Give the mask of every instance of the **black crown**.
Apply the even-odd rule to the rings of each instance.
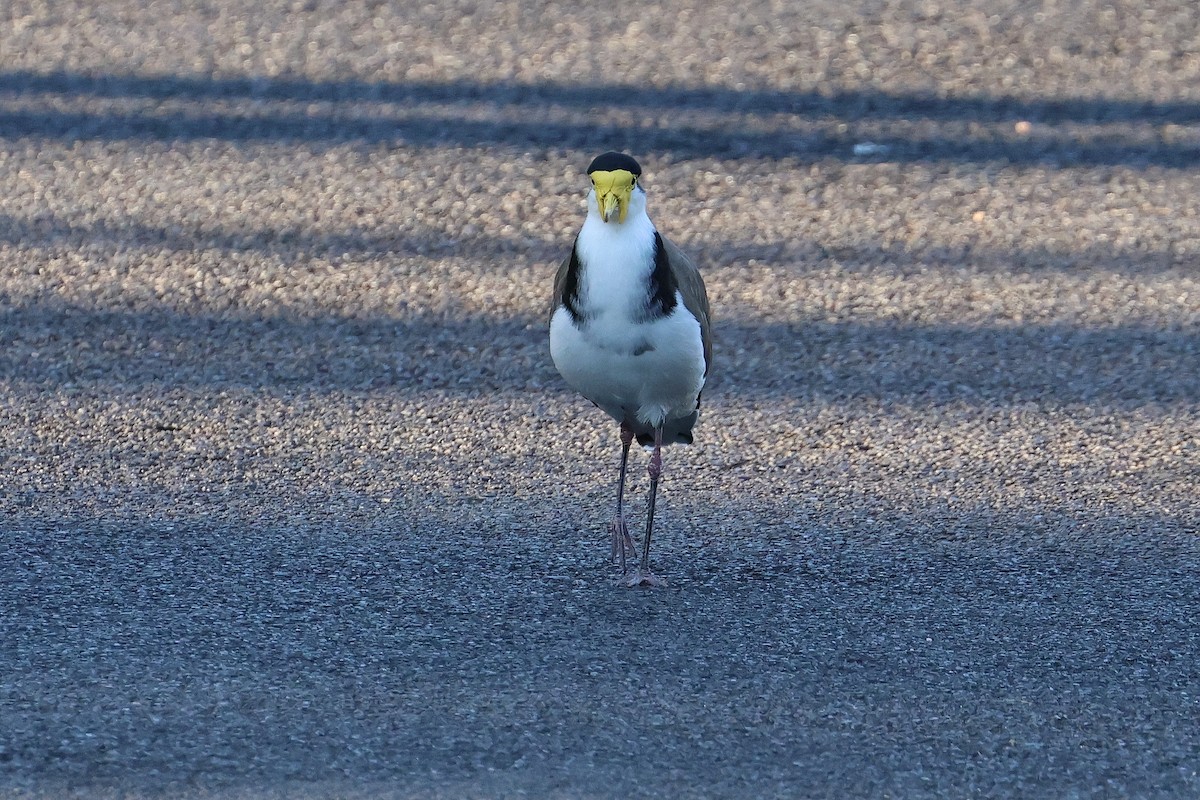
[[[642,171],[640,166],[636,160],[630,156],[622,153],[610,151],[597,156],[591,163],[587,170],[588,174],[598,171],[626,170],[635,176],[640,176]]]

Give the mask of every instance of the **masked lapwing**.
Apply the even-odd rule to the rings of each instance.
[[[662,472],[662,446],[673,443],[692,443],[703,388],[711,361],[710,310],[704,282],[694,264],[669,240],[658,232],[647,213],[639,163],[628,155],[609,151],[593,159],[587,171],[591,181],[586,219],[555,278],[550,333],[551,356],[556,367],[569,384],[619,423],[622,448],[615,517],[610,526],[613,559],[618,557],[628,586],[659,584],[649,569],[649,554],[658,485]],[[634,439],[652,450],[648,470],[650,486],[647,520],[639,567],[631,572],[628,557],[636,553],[624,514],[623,498],[629,450]]]

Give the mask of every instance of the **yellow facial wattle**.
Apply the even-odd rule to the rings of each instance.
[[[611,221],[615,210],[618,223],[624,223],[628,210],[631,195],[636,182],[636,176],[626,170],[619,169],[610,171],[592,171],[591,177],[601,217],[606,222]]]

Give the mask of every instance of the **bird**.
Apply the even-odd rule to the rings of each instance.
[[[609,527],[612,540],[610,558],[619,561],[624,582],[629,586],[658,586],[666,583],[650,571],[649,556],[664,445],[691,442],[712,357],[709,299],[698,267],[669,239],[660,233],[648,215],[641,165],[630,155],[609,151],[595,157],[588,167],[587,213],[570,252],[556,272],[548,332],[553,363],[567,383],[618,423],[622,445],[615,516]],[[624,494],[629,452],[634,440],[650,451],[648,509],[639,565],[631,570],[628,557],[637,555],[624,513]]]

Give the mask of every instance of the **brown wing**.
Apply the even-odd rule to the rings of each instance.
[[[557,271],[554,281],[552,298],[549,311],[549,317],[552,319],[555,312],[562,304],[564,295],[570,274],[571,276],[572,263],[576,260],[574,243],[571,252],[564,260]]]
[[[685,306],[698,320],[701,328],[706,374],[711,363],[712,345],[710,330],[710,307],[704,282],[699,271],[690,259],[666,237],[662,237],[670,267],[683,298]]]

